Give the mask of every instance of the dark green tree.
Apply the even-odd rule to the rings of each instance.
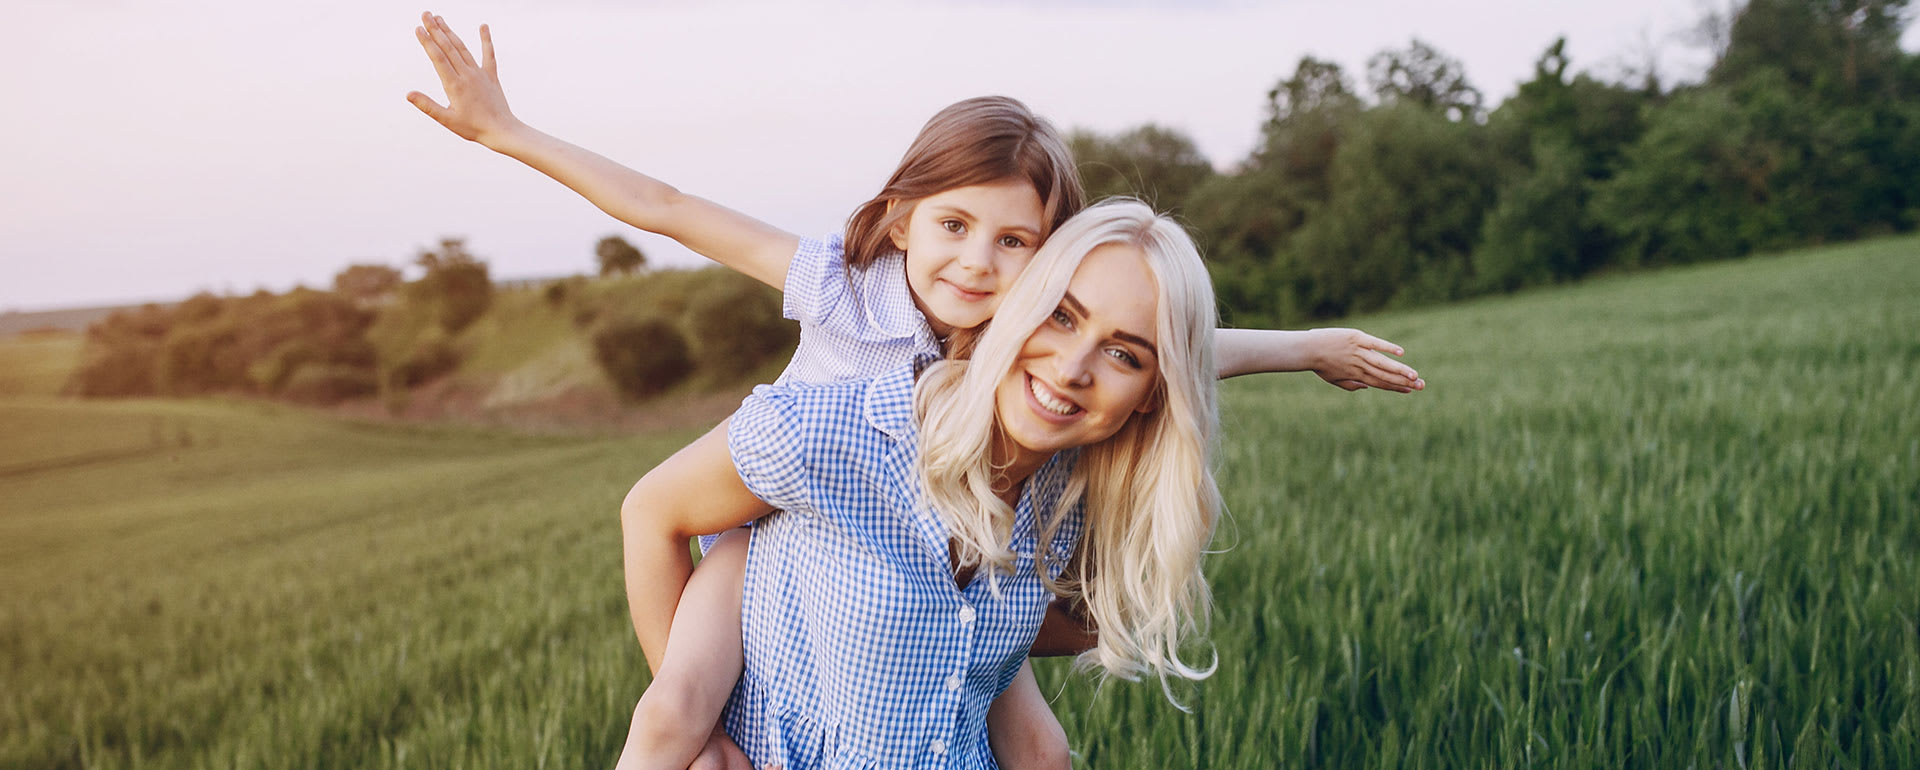
[[[1369,111],[1358,118],[1341,143],[1331,172],[1332,194],[1324,205],[1309,212],[1305,223],[1286,248],[1292,253],[1297,307],[1313,317],[1332,317],[1403,303],[1428,302],[1462,297],[1471,287],[1471,253],[1494,195],[1494,163],[1481,126],[1470,122],[1454,122],[1420,104],[1390,104]]]
[[[1577,278],[1614,259],[1618,246],[1607,229],[1591,215],[1590,202],[1593,186],[1613,176],[1622,152],[1642,133],[1642,111],[1650,105],[1650,97],[1642,90],[1600,81],[1584,73],[1569,77],[1570,60],[1564,37],[1551,45],[1536,62],[1535,75],[1489,117],[1488,130],[1501,180],[1497,204],[1488,217],[1473,260],[1478,290],[1507,290],[1526,285]]]
[[[1593,208],[1598,219],[1623,241],[1619,262],[1628,265],[1683,263],[1737,256],[1781,236],[1781,223],[1765,211],[1773,176],[1783,158],[1779,148],[1757,134],[1747,115],[1725,90],[1702,89],[1683,93],[1649,114],[1646,133],[1625,152],[1620,172],[1594,189]]]
[[[374,301],[391,294],[404,282],[401,272],[393,267],[377,264],[353,264],[335,275],[332,285],[334,292],[353,300],[364,303]]]
[[[658,394],[687,377],[693,371],[694,363],[688,343],[672,322],[659,316],[608,322],[592,333],[592,342],[596,360],[619,391],[628,398],[639,399]]]
[[[421,279],[408,286],[411,300],[431,305],[442,328],[449,333],[457,333],[479,318],[491,305],[493,288],[487,265],[468,251],[462,238],[443,238],[437,249],[423,250],[414,261],[426,271]]]
[[[700,287],[689,300],[685,313],[686,334],[695,342],[702,367],[722,377],[737,377],[751,372],[770,356],[795,344],[798,339],[798,326],[783,317],[779,292],[733,271],[716,271],[715,279]]]
[[[598,241],[595,248],[599,274],[604,277],[616,274],[631,274],[643,268],[646,262],[645,256],[640,250],[618,235],[608,235]]]
[[[1382,51],[1368,60],[1368,79],[1377,99],[1383,104],[1409,103],[1437,111],[1454,121],[1477,121],[1483,116],[1483,95],[1467,81],[1462,63],[1415,38],[1406,49]]]
[[[1146,124],[1110,137],[1087,131],[1075,131],[1068,139],[1090,201],[1112,196],[1130,196],[1138,198],[1163,211],[1180,211],[1191,192],[1215,172],[1190,138],[1176,130],[1152,124]]]

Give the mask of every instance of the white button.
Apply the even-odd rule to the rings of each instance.
[[[959,618],[962,623],[970,623],[974,621],[976,617],[976,612],[972,606],[963,606],[959,612]]]
[[[946,745],[944,740],[936,739],[930,743],[930,750],[935,754],[944,754],[946,750]]]
[[[959,675],[951,675],[944,681],[948,690],[957,690],[961,685],[961,681]]]

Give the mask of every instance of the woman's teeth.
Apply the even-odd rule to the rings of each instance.
[[[1053,413],[1061,415],[1070,415],[1080,410],[1078,406],[1058,400],[1041,385],[1040,381],[1029,376],[1030,389],[1037,402],[1044,408]]]

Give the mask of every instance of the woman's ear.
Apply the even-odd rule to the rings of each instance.
[[[909,228],[910,210],[894,221],[888,230],[889,238],[896,248],[903,252],[907,250]],[[889,199],[886,204],[885,216],[889,218],[893,215],[895,209],[901,202],[896,199]]]

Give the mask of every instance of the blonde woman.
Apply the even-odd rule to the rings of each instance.
[[[1065,598],[1098,631],[1084,660],[1116,675],[1203,678],[1213,667],[1181,657],[1182,644],[1198,639],[1209,610],[1200,557],[1220,508],[1207,457],[1215,426],[1212,293],[1204,267],[1184,230],[1135,201],[1092,206],[1063,225],[1036,255],[974,348],[971,361],[924,362],[868,381],[760,388],[741,408],[728,429],[734,474],[696,480],[710,511],[781,509],[754,526],[742,610],[746,667],[727,709],[726,728],[757,767],[993,766],[985,720],[988,707],[1020,670],[1054,599]]]

